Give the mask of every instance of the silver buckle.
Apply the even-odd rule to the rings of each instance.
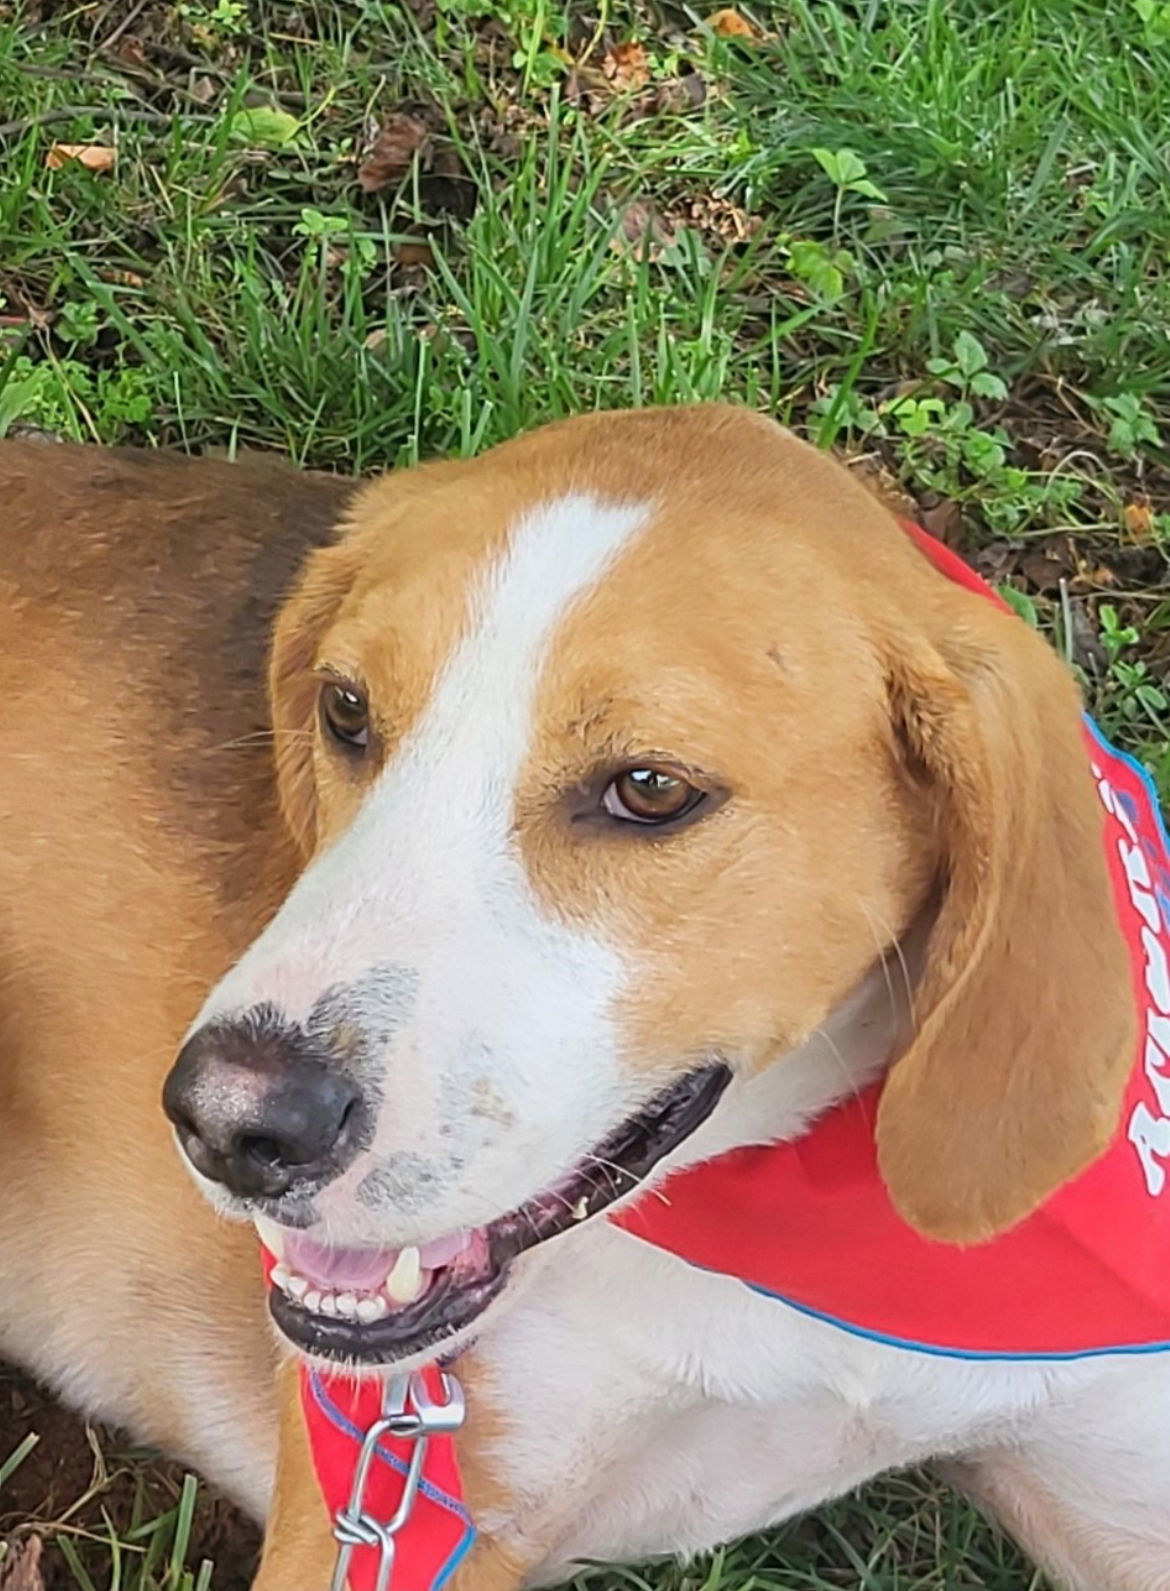
[[[419,1374],[391,1376],[384,1383],[381,1415],[364,1434],[348,1504],[335,1515],[333,1530],[339,1549],[330,1591],[346,1591],[349,1566],[355,1550],[361,1545],[379,1550],[380,1558],[375,1591],[390,1591],[395,1554],[395,1538],[411,1516],[418,1492],[430,1436],[456,1432],[464,1422],[466,1411],[463,1390],[457,1378],[448,1371],[441,1372],[445,1402],[435,1404]],[[413,1442],[402,1498],[391,1519],[380,1521],[365,1510],[365,1490],[380,1439],[387,1435]]]

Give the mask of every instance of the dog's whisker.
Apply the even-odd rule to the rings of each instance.
[[[846,1085],[846,1094],[856,1099],[861,1097],[863,1089],[854,1071],[849,1065],[842,1050],[830,1032],[823,1025],[812,1029],[812,1036],[822,1041],[829,1053],[831,1060],[835,1062]]]
[[[901,940],[889,924],[862,901],[860,909],[869,927],[878,951],[892,1016],[899,1023],[904,1010],[912,1033],[916,1031],[915,990]],[[901,976],[904,1004],[899,1002],[899,994],[894,984],[891,959],[896,961]]]
[[[222,751],[273,743],[278,740],[315,739],[313,731],[289,729],[267,729],[254,731],[227,741],[205,748],[203,755],[212,755]]]
[[[625,1191],[615,1178],[620,1177],[632,1184],[636,1184],[637,1179],[632,1177],[630,1173],[619,1165],[594,1154],[589,1154],[586,1158],[589,1164],[593,1165],[604,1171],[610,1182],[610,1186],[615,1195]]]

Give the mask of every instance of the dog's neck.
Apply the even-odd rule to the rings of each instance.
[[[700,1161],[739,1146],[788,1140],[799,1136],[825,1109],[871,1084],[908,1045],[914,1029],[912,1004],[933,922],[933,911],[923,912],[900,941],[890,948],[828,1017],[801,1045],[779,1056],[760,1072],[734,1078],[713,1116],[690,1137],[669,1163],[673,1169]]]

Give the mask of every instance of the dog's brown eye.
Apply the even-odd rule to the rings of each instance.
[[[320,709],[322,720],[329,734],[348,750],[363,750],[369,743],[369,708],[364,695],[355,687],[337,682],[328,682],[323,686],[320,696]]]
[[[648,766],[626,770],[610,783],[603,796],[603,807],[613,817],[624,821],[650,825],[667,823],[689,814],[705,799],[705,794],[679,775],[668,770]]]

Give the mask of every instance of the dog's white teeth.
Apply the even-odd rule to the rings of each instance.
[[[423,1292],[422,1273],[419,1251],[416,1246],[409,1246],[401,1250],[396,1262],[385,1283],[385,1292],[393,1303],[404,1305],[412,1302]]]
[[[284,1256],[285,1229],[276,1223],[261,1215],[254,1215],[253,1221],[261,1241],[279,1262]]]
[[[282,1263],[274,1266],[271,1275],[272,1284],[299,1303],[307,1312],[323,1316],[370,1324],[385,1317],[395,1308],[413,1303],[424,1293],[431,1280],[432,1272],[422,1267],[419,1248],[412,1246],[401,1251],[389,1276],[378,1294],[358,1294],[352,1291],[339,1292],[314,1286],[306,1278],[291,1271]]]
[[[329,1318],[338,1318],[370,1324],[385,1317],[391,1310],[391,1302],[382,1294],[360,1296],[352,1292],[334,1292],[313,1287],[306,1278],[290,1271],[283,1265],[277,1265],[272,1270],[271,1277],[272,1283],[301,1304],[306,1311]],[[420,1278],[415,1297],[422,1291],[428,1278],[424,1275]],[[411,1302],[414,1298],[400,1301]]]

